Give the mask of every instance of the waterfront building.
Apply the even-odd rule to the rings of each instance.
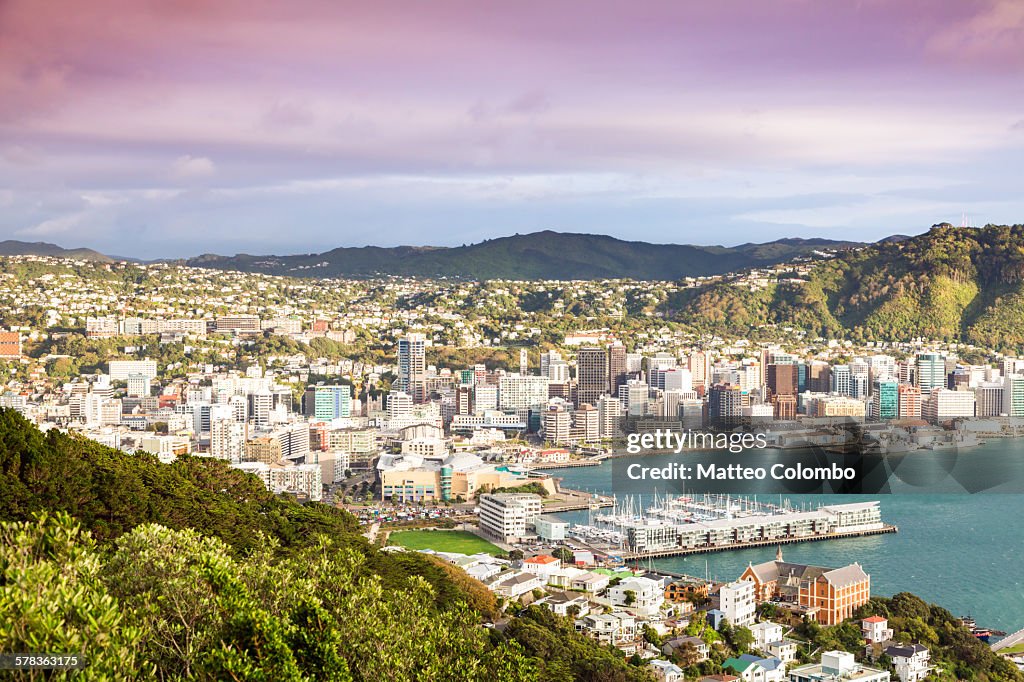
[[[899,384],[897,392],[898,405],[897,416],[900,419],[921,419],[921,393],[920,388],[907,384]]]
[[[946,387],[946,379],[945,358],[939,353],[919,353],[916,357],[916,368],[917,384],[923,395],[929,394],[933,389]]]
[[[1024,374],[1008,374],[1003,379],[1003,413],[1010,417],[1019,417],[1024,416]]]
[[[926,399],[922,403],[922,417],[930,423],[935,424],[941,424],[957,418],[970,417],[975,416],[975,392],[968,390],[953,391],[942,387],[933,389]]]
[[[513,494],[504,493],[500,494],[485,494],[480,496],[480,530],[506,543],[519,541],[527,537],[527,527],[535,522],[541,513],[542,503],[540,496],[533,494],[519,493]]]
[[[883,421],[895,419],[898,415],[899,391],[899,384],[894,379],[880,379],[873,382],[869,418],[873,421]]]

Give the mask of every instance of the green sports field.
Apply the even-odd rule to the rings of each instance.
[[[459,553],[470,555],[482,552],[497,556],[505,553],[495,545],[467,531],[451,530],[404,530],[390,533],[388,544],[401,546],[412,550],[431,549],[437,551]]]

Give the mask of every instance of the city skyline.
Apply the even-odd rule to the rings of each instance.
[[[351,3],[176,3],[158,6],[112,0],[87,4],[54,3],[43,13],[36,3],[14,0],[0,9],[0,238],[50,242],[145,258],[180,257],[203,253],[303,253],[343,246],[454,245],[545,229],[592,233],[655,243],[733,244],[797,237],[879,239],[893,233],[919,233],[935,222],[1020,223],[1024,208],[1013,181],[1024,165],[1024,90],[1020,83],[1024,5],[1009,1],[816,4],[793,0],[764,3],[678,3],[482,6],[457,1],[434,4],[430,13]]]

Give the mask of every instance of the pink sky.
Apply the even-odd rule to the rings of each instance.
[[[70,1],[4,0],[0,13],[0,238],[37,239],[144,255],[187,255],[207,251],[303,251],[366,243],[460,243],[517,231],[550,228],[656,241],[729,243],[801,235],[878,237],[917,230],[966,212],[983,222],[1022,222],[1024,207],[1019,191],[1024,125],[1024,5],[1020,0],[689,2],[456,2]]]

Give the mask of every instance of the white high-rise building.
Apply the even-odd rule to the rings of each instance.
[[[396,388],[408,394],[415,404],[426,401],[426,337],[422,334],[410,333],[398,340],[398,376],[396,382]]]
[[[719,592],[720,598],[720,609],[723,613],[725,618],[735,627],[744,627],[753,623],[756,608],[755,599],[755,587],[753,582],[746,580],[740,580],[735,582],[722,585]]]
[[[619,399],[605,395],[600,398],[598,402],[599,434],[602,439],[614,438],[620,432],[620,422],[623,414],[622,409],[622,404]]]
[[[1003,413],[1012,417],[1017,417],[1024,416],[1024,374],[1011,374],[1005,376],[1003,380]]]
[[[541,409],[548,401],[549,381],[548,377],[513,374],[504,376],[499,380],[499,408],[506,411],[533,409]]]
[[[210,446],[210,456],[225,460],[233,464],[241,463],[246,439],[246,425],[233,419],[216,419],[211,421],[210,430],[211,435]]]

